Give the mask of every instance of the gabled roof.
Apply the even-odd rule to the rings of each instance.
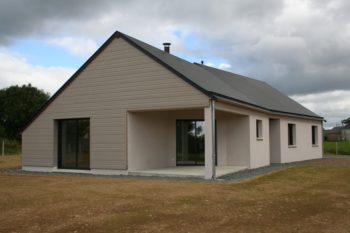
[[[243,76],[233,73],[221,70],[206,66],[200,65],[202,67],[213,74],[219,79],[226,83],[231,89],[235,90],[243,95],[246,100],[253,105],[259,106],[267,110],[278,113],[288,113],[292,114],[309,116],[313,117],[322,118],[300,104],[279,91],[271,86],[265,82]],[[237,96],[232,95],[226,95],[235,99],[245,101]],[[215,93],[219,96],[223,95],[220,93]]]
[[[285,113],[300,116],[322,119],[322,118],[304,107],[290,98],[269,85],[263,82],[225,71],[194,63],[189,62],[127,35],[120,32],[116,31],[67,81],[39,110],[31,119],[22,130],[22,133],[53,101],[99,54],[112,42],[114,38],[122,38],[171,71],[209,97],[214,99],[218,98],[222,98],[252,106],[276,113]]]
[[[120,33],[120,37],[124,38],[147,54],[154,58],[164,65],[174,70],[203,91],[212,97],[219,97],[249,105],[276,113],[283,113],[295,115],[323,119],[321,117],[301,105],[276,89],[264,82],[229,72],[202,65],[195,63],[191,63],[141,41],[127,35]]]

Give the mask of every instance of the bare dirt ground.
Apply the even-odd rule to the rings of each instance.
[[[191,232],[350,232],[350,159],[327,159],[309,162],[302,166],[289,168],[237,184],[216,182],[212,183],[169,180],[126,178],[114,178],[81,176],[54,176],[0,173],[0,232]],[[0,159],[0,164],[2,168],[19,164],[20,159]]]

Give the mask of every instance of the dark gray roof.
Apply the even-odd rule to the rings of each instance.
[[[260,108],[277,113],[283,113],[320,118],[322,118],[271,86],[264,82],[229,72],[198,64],[189,62],[150,45],[127,35],[119,33],[119,36],[124,38],[147,54],[179,75],[187,81],[210,96],[224,98]]]
[[[61,87],[31,118],[22,129],[22,132],[50,105],[79,75],[115,38],[121,37],[176,74],[181,78],[210,97],[215,98],[223,98],[237,102],[239,102],[273,112],[284,113],[323,119],[322,118],[267,84],[263,82],[245,77],[232,73],[216,69],[201,65],[191,63],[157,48],[120,32],[116,31]]]

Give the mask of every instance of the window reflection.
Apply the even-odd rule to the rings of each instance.
[[[204,121],[190,120],[178,120],[177,123],[177,165],[204,165]]]
[[[59,166],[60,168],[79,169],[89,169],[90,165],[90,126],[89,119],[74,119],[70,120],[59,120]]]

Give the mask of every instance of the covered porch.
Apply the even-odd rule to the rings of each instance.
[[[167,110],[137,111],[129,111],[127,114],[127,142],[128,174],[134,175],[176,177],[196,177],[208,179],[213,179],[249,168],[249,116],[242,114],[215,110],[212,102],[207,108]]]

